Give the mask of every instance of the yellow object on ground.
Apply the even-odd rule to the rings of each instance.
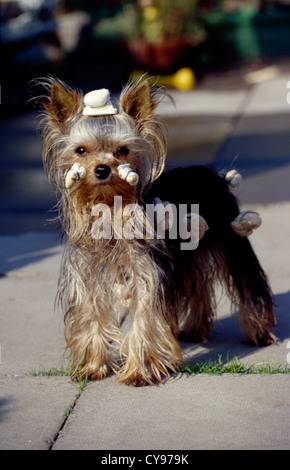
[[[156,80],[156,84],[165,86],[169,88],[175,88],[181,91],[187,91],[195,87],[196,82],[195,75],[192,69],[188,67],[185,67],[180,69],[175,73],[171,75],[163,75],[159,76]],[[146,76],[145,72],[138,71],[132,72],[131,79],[136,80],[140,79],[143,75]]]

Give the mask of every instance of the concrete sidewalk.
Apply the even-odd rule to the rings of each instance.
[[[35,232],[1,235],[0,240],[0,290],[1,294],[0,315],[0,343],[1,347],[0,382],[0,449],[17,449],[184,450],[207,449],[289,449],[290,409],[290,375],[180,375],[157,387],[133,388],[119,385],[113,377],[97,383],[89,383],[80,396],[77,385],[67,377],[32,376],[31,372],[60,367],[65,347],[62,316],[53,312],[61,251],[55,232]],[[276,333],[281,342],[266,348],[255,348],[243,343],[243,337],[235,321],[231,316],[228,302],[224,298],[220,301],[214,337],[205,344],[182,343],[185,359],[192,361],[232,357],[236,356],[246,364],[260,364],[266,362],[287,365],[290,360],[290,186],[290,108],[286,101],[286,85],[290,75],[279,74],[275,79],[229,93],[201,90],[175,96],[177,107],[176,115],[170,114],[171,132],[169,164],[176,164],[176,120],[192,113],[189,121],[184,121],[184,139],[187,143],[180,154],[179,164],[189,162],[188,144],[192,145],[192,163],[213,162],[219,169],[230,165],[238,153],[237,166],[245,174],[244,183],[238,194],[243,208],[252,208],[262,214],[263,226],[252,235],[251,241],[269,278],[275,297],[278,322]],[[193,139],[189,124],[199,138]],[[162,113],[168,116],[168,111],[163,107]],[[207,133],[202,131],[207,122]]]

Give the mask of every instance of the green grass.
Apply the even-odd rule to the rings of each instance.
[[[190,374],[201,374],[220,375],[228,373],[233,374],[245,374],[243,375],[252,374],[286,374],[290,373],[290,368],[286,365],[276,364],[271,362],[256,364],[248,364],[241,362],[236,356],[230,361],[226,361],[224,364],[222,360],[222,355],[219,355],[218,360],[214,361],[210,359],[206,362],[198,361],[192,364],[186,362],[180,366],[180,372]]]
[[[62,365],[58,368],[53,367],[47,370],[43,367],[42,367],[37,371],[33,370],[30,374],[32,376],[70,376],[70,372],[71,366],[69,362],[66,364]]]
[[[68,408],[65,412],[65,418],[68,419],[73,410],[73,408],[72,407]]]
[[[63,363],[57,368],[53,367],[49,369],[44,369],[46,368],[42,367],[37,371],[33,370],[30,374],[30,376],[68,376],[69,378],[71,371],[71,364],[69,361],[65,363]],[[80,396],[86,386],[88,381],[88,377],[83,378],[82,379],[80,375],[76,374],[76,378],[79,385],[79,387],[78,392]]]

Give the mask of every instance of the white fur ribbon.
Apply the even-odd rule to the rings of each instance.
[[[129,163],[125,163],[118,166],[118,169],[119,177],[129,183],[130,185],[135,186],[138,184],[139,180],[139,175],[130,168],[130,164]]]
[[[231,224],[231,226],[235,233],[242,237],[248,236],[252,234],[254,230],[258,228],[261,224],[262,220],[258,213],[250,210],[245,210],[238,215]]]
[[[186,239],[191,238],[197,244],[203,237],[205,233],[209,228],[207,222],[203,217],[198,214],[194,213],[188,213],[183,216],[182,221],[183,225],[181,227],[181,238]]]
[[[174,214],[171,203],[167,201],[163,202],[158,198],[157,197],[152,200],[152,202],[155,207],[154,206],[155,216],[155,221],[158,222],[158,228],[162,230],[170,231],[173,225],[174,221]]]
[[[75,163],[67,173],[65,179],[65,187],[68,189],[72,187],[75,183],[84,177],[86,171],[84,167],[79,163]]]
[[[242,176],[235,170],[230,170],[226,175],[226,181],[231,188],[233,189],[238,188],[241,184],[242,180]]]

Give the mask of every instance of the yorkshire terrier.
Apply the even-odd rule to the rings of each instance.
[[[128,84],[122,91],[118,103],[112,103],[108,89],[97,90],[84,95],[53,78],[44,82],[43,111],[43,162],[49,181],[55,184],[59,192],[59,216],[66,241],[59,280],[58,297],[64,313],[66,342],[72,358],[72,375],[80,374],[98,380],[116,372],[119,382],[131,385],[155,384],[169,377],[171,372],[177,372],[182,360],[182,350],[177,338],[203,341],[212,333],[216,307],[215,289],[217,284],[224,286],[238,315],[240,326],[248,341],[256,345],[270,344],[276,340],[272,327],[275,323],[271,291],[267,279],[247,237],[261,222],[259,214],[249,211],[240,212],[232,189],[239,184],[241,176],[233,170],[223,175],[203,166],[195,166],[164,171],[166,152],[166,141],[163,124],[155,114],[159,101],[167,93],[164,89],[151,86],[147,79]]]

